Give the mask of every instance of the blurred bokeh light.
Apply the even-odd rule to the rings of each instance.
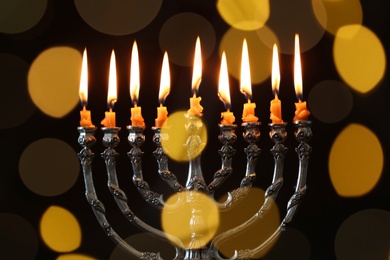
[[[18,259],[31,260],[36,259],[36,255],[38,251],[38,237],[36,232],[32,226],[27,220],[22,217],[15,214],[9,213],[0,213],[0,229],[1,259]]]
[[[339,195],[345,197],[357,197],[365,195],[375,187],[379,180],[382,174],[384,159],[383,151],[380,142],[374,133],[366,127],[360,124],[352,123],[341,131],[333,143],[329,157],[329,171],[331,180],[334,188]]]
[[[45,196],[55,196],[63,193],[69,190],[74,184],[78,178],[80,169],[79,162],[75,152],[70,145],[58,139],[50,138],[44,138],[36,141],[30,144],[23,152],[19,160],[19,171],[21,179],[28,189],[37,194]]]
[[[0,54],[0,80],[2,100],[0,104],[0,129],[12,128],[22,124],[31,117],[36,110],[36,108],[30,98],[27,86],[27,77],[29,65],[26,61],[16,56],[8,54]]]
[[[346,260],[355,259],[353,260],[381,259],[385,260],[389,259],[390,233],[390,212],[385,210],[377,209],[364,209],[348,217],[341,225],[337,232],[335,239],[335,252],[338,260]]]
[[[214,29],[211,23],[201,15],[194,13],[184,12],[170,17],[162,26],[159,35],[159,42],[162,52],[168,51],[170,61],[178,65],[185,66],[193,66],[196,39],[199,35],[201,44],[202,60],[204,64],[213,51],[216,45],[216,37]]]
[[[79,51],[70,47],[52,47],[43,52],[35,59],[30,68],[28,75],[28,88],[31,98],[35,104],[43,113],[56,118],[60,118],[68,114],[79,102],[79,95],[78,95],[81,70],[81,63],[82,57]]]
[[[36,25],[44,15],[47,7],[47,0],[18,0],[14,1],[0,1],[0,32],[13,34],[20,33],[26,31]]]
[[[168,123],[168,127],[161,130],[162,135],[168,136],[169,134],[170,138],[165,139],[164,137],[161,141],[162,147],[169,157],[174,160],[181,162],[189,160],[188,154],[185,145],[187,143],[189,135],[185,129],[185,127],[188,123],[188,119],[185,117],[186,111],[178,111],[173,113],[169,116]],[[201,118],[200,120],[202,125],[199,130],[199,136],[202,143],[196,153],[198,156],[202,152],[205,147],[207,143],[207,129],[206,125],[202,123]]]
[[[335,35],[334,47],[333,51],[334,61],[338,72],[345,82],[352,88],[360,93],[367,93],[377,86],[382,79],[384,75],[386,67],[386,55],[381,40],[377,37],[375,33],[368,28],[360,25],[348,25],[340,28]]]
[[[324,28],[330,33],[334,35],[337,33],[338,29],[346,25],[357,24],[361,24],[363,19],[363,14],[361,5],[359,0],[312,0],[313,9],[317,19],[320,24]],[[324,13],[324,8],[325,10],[325,16]]]
[[[48,247],[57,252],[70,252],[78,249],[81,244],[82,237],[81,230],[80,226],[75,216],[71,212],[66,209],[62,207],[53,205],[46,209],[41,218],[40,223],[40,234],[42,239]]]
[[[310,110],[313,116],[319,120],[325,123],[334,123],[339,122],[344,119],[349,115],[353,108],[353,97],[351,91],[348,86],[343,83],[339,81],[331,80],[328,80],[317,83],[311,90],[308,97],[308,102],[310,105]]]
[[[260,28],[264,26],[268,19],[270,14],[270,7],[269,0],[253,0],[241,1],[221,0],[217,0],[217,9],[222,18],[231,26],[237,29],[242,30],[255,30]]]
[[[75,5],[80,15],[89,26],[100,32],[111,35],[127,35],[141,30],[153,21],[161,7],[162,0],[130,0],[126,1],[118,0],[103,0],[95,2],[92,2],[80,0],[75,0]]]

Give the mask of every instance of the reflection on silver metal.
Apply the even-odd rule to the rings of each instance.
[[[206,246],[195,246],[200,244],[201,236],[196,232],[198,224],[204,221],[199,211],[194,207],[189,225],[191,232],[191,239],[189,248],[184,248],[183,244],[179,239],[152,227],[141,220],[131,211],[126,194],[119,187],[116,170],[116,162],[118,155],[115,148],[119,143],[119,127],[104,127],[100,129],[104,132],[103,144],[106,148],[101,155],[105,162],[108,181],[108,187],[119,208],[127,219],[138,228],[172,244],[176,251],[174,259],[225,259],[218,253],[218,247],[238,233],[264,218],[276,199],[283,183],[283,168],[285,155],[288,149],[283,145],[287,137],[286,123],[280,124],[269,124],[270,130],[269,135],[274,144],[270,151],[274,158],[274,170],[272,182],[266,190],[264,204],[259,206],[259,210],[248,220],[236,227],[219,234]],[[160,177],[177,193],[184,191],[199,191],[213,198],[214,193],[224,182],[232,172],[232,159],[236,151],[232,146],[237,139],[236,132],[237,125],[219,125],[220,133],[218,137],[223,146],[218,151],[221,158],[221,168],[215,172],[213,180],[207,185],[203,177],[201,166],[201,156],[199,152],[204,146],[199,133],[203,125],[201,118],[195,115],[187,115],[187,123],[184,127],[188,135],[185,145],[189,160],[189,167],[186,185],[182,186],[168,167],[168,157],[161,144],[163,140],[169,139],[169,135],[161,132],[161,128],[152,127],[154,132],[153,139],[156,148],[153,154],[156,159]],[[105,208],[97,197],[92,176],[92,163],[94,156],[91,148],[96,141],[94,136],[96,127],[78,127],[79,134],[78,143],[84,148],[78,153],[84,176],[86,197],[100,225],[110,238],[128,253],[142,259],[154,260],[163,259],[158,252],[140,252],[124,241],[111,226],[107,220]],[[279,226],[269,238],[257,247],[252,249],[237,249],[231,259],[251,259],[268,245],[275,240],[291,221],[297,210],[305,193],[309,158],[312,149],[308,143],[312,136],[311,121],[293,121],[295,129],[294,135],[299,145],[295,148],[299,161],[298,175],[295,192],[288,202],[286,214]],[[255,180],[256,176],[255,167],[261,151],[257,144],[260,138],[260,122],[243,123],[243,138],[248,143],[244,150],[246,154],[246,172],[238,188],[228,193],[226,201],[216,203],[220,211],[228,211],[247,195]],[[152,191],[143,177],[142,166],[142,160],[143,152],[140,148],[145,140],[144,127],[128,126],[128,141],[131,146],[128,156],[131,162],[133,173],[133,182],[145,201],[159,209],[166,207],[178,207],[183,203],[187,203],[189,199],[181,198],[173,205],[166,205],[162,194]]]

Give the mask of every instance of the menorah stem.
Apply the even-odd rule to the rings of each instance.
[[[189,170],[186,185],[186,190],[191,190],[206,191],[206,184],[202,173],[201,162],[201,153],[205,145],[200,138],[199,134],[203,127],[203,124],[200,117],[201,116],[186,114],[187,120],[187,124],[184,126],[189,134],[185,145],[187,152],[189,160]]]

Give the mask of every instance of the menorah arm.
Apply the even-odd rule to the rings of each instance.
[[[292,220],[297,211],[306,191],[306,180],[307,176],[309,159],[312,149],[308,143],[312,136],[310,121],[299,121],[294,123],[296,130],[294,134],[299,144],[295,150],[298,156],[299,162],[298,176],[296,184],[296,188],[294,193],[287,204],[287,211],[278,228],[260,245],[253,249],[236,250],[233,257],[229,260],[238,259],[250,259],[262,251],[271,243],[277,239],[283,231],[285,231],[287,226]],[[273,140],[277,141],[271,151],[273,153],[275,162],[273,183],[267,190],[264,203],[258,212],[250,219],[248,221],[233,229],[223,233],[214,239],[210,248],[217,259],[221,260],[225,259],[220,256],[216,246],[224,240],[229,239],[243,229],[255,222],[267,212],[274,202],[283,182],[282,173],[284,157],[287,150],[282,143],[285,138],[285,128],[281,126],[280,127],[271,126],[271,130],[270,135]]]
[[[94,186],[91,167],[94,155],[90,148],[96,141],[95,137],[93,136],[96,129],[95,127],[79,127],[80,136],[78,140],[80,144],[84,147],[78,154],[82,168],[85,186],[85,195],[87,200],[90,205],[97,220],[99,224],[108,236],[119,246],[126,252],[139,258],[140,259],[145,259],[161,260],[159,253],[147,252],[141,252],[137,250],[124,241],[111,226],[106,218],[106,213],[104,205],[100,201],[97,196]]]
[[[108,187],[116,202],[121,211],[131,223],[140,229],[144,231],[148,232],[152,235],[160,239],[167,241],[174,241],[174,245],[181,245],[181,241],[174,237],[150,226],[137,217],[135,215],[128,206],[128,202],[127,197],[123,190],[120,189],[119,184],[117,177],[116,170],[116,163],[115,159],[118,155],[113,148],[107,148],[102,154],[102,156],[105,160],[108,179]],[[176,251],[176,260],[184,253],[181,247],[175,247]]]

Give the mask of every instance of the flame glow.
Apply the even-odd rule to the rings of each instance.
[[[295,91],[298,99],[301,100],[302,98],[303,93],[302,86],[302,71],[301,66],[300,51],[299,40],[299,36],[297,33],[295,36],[295,45],[294,68],[294,81]]]
[[[87,53],[86,48],[83,53],[82,65],[80,83],[79,94],[82,105],[86,105],[88,97],[88,70],[87,57]]]
[[[244,39],[242,49],[241,69],[240,82],[240,91],[244,94],[245,94],[249,101],[251,101],[250,100],[252,96],[251,83],[251,78],[249,61],[249,57],[247,43],[246,39]]]
[[[200,39],[201,38],[197,37],[195,49],[194,62],[193,70],[192,85],[192,90],[194,94],[198,91],[200,83],[202,79],[202,61],[201,50]]]
[[[272,68],[272,77],[271,75],[272,81],[272,90],[275,95],[279,95],[280,75],[279,59],[278,54],[278,48],[276,44],[274,44],[273,49]]]
[[[116,66],[116,62],[115,53],[113,49],[112,51],[110,62],[109,77],[108,95],[107,98],[107,102],[110,108],[112,108],[114,104],[117,100],[117,83]]]
[[[161,104],[163,104],[170,91],[170,70],[169,66],[168,53],[166,52],[165,51],[164,56],[162,66],[161,78],[159,92],[159,100]]]
[[[137,105],[140,85],[139,64],[138,50],[137,43],[134,41],[132,49],[131,61],[130,78],[130,95],[131,99],[135,106]]]
[[[224,103],[225,107],[229,109],[231,104],[230,95],[229,85],[228,74],[228,70],[227,66],[226,55],[224,51],[222,54],[220,73],[219,80],[219,82],[218,95],[221,101]]]

